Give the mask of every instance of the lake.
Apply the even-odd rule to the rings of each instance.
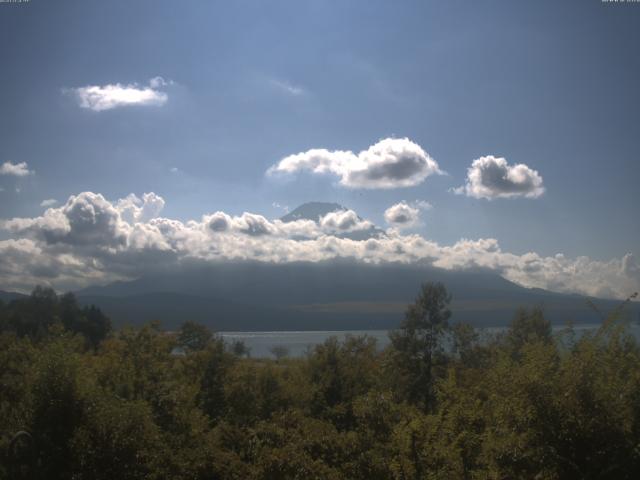
[[[308,349],[322,343],[330,337],[334,336],[341,340],[348,335],[359,336],[368,335],[376,340],[378,348],[382,349],[389,345],[388,330],[355,330],[353,331],[293,331],[249,332],[220,332],[219,334],[226,342],[243,341],[250,350],[251,356],[260,358],[272,357],[271,348],[278,346],[285,347],[288,351],[288,355],[292,357],[304,356]],[[596,329],[599,325],[595,324],[577,324],[573,326],[578,337],[585,332]],[[481,328],[477,329],[481,336],[487,337],[504,330],[503,326],[493,328]],[[640,340],[640,326],[636,324],[631,324],[628,329],[636,338]],[[552,330],[556,333],[567,327],[561,326],[554,326]]]

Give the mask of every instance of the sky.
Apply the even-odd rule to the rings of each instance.
[[[34,0],[0,5],[0,289],[28,290],[34,282],[69,288],[139,275],[159,251],[167,261],[247,257],[280,261],[321,257],[318,242],[337,241],[333,255],[351,255],[366,261],[427,261],[447,268],[488,267],[525,286],[622,298],[640,288],[639,156],[640,152],[640,3],[582,1],[279,1],[125,2]],[[365,245],[344,244],[330,220],[303,245],[273,221],[307,201],[339,202],[363,219],[390,231],[385,244],[371,257]],[[267,221],[264,235],[249,235],[247,212]],[[397,244],[411,244],[412,238],[424,243],[396,258]],[[225,215],[225,230],[210,228],[214,213]],[[342,223],[352,231],[360,222],[351,217]],[[174,221],[170,235],[158,225]],[[292,251],[275,252],[289,241]],[[100,212],[108,212],[102,231]]]

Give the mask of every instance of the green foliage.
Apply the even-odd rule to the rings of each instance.
[[[289,355],[289,350],[286,346],[280,345],[276,345],[270,349],[270,353],[274,356],[277,361],[281,360]]]
[[[471,325],[464,323],[455,323],[451,330],[452,352],[457,355],[463,364],[470,367],[477,359],[479,335]]]
[[[203,373],[200,384],[199,398],[199,402],[204,413],[214,422],[223,416],[226,408],[225,387],[225,382],[228,371],[235,359],[232,355],[226,352],[222,340],[217,340],[211,343],[205,352],[203,352],[204,358]]]
[[[235,355],[239,357],[243,357],[244,356],[249,357],[251,352],[250,348],[241,340],[234,340],[231,345],[231,352]]]
[[[392,375],[396,376],[402,396],[406,396],[410,402],[420,406],[426,411],[433,410],[435,398],[433,386],[435,369],[442,360],[442,340],[449,330],[448,321],[451,315],[448,305],[451,299],[444,286],[440,283],[427,283],[422,285],[421,290],[414,304],[409,306],[399,330],[391,333],[390,337],[392,344]]]
[[[151,475],[162,449],[158,427],[154,424],[149,405],[142,401],[127,401],[109,396],[103,396],[96,393],[87,399],[86,417],[75,431],[70,445],[75,453],[74,464],[74,471],[77,477],[109,480],[114,479],[145,479]]]
[[[40,340],[47,336],[49,330],[56,324],[62,324],[66,330],[83,335],[89,345],[95,348],[103,340],[107,337],[111,330],[111,322],[97,307],[93,306],[80,307],[75,297],[71,292],[58,297],[53,289],[37,286],[29,297],[11,301],[8,305],[0,304],[0,332],[12,332],[19,336],[27,336],[33,339]]]
[[[365,337],[332,338],[311,350],[305,358],[251,359],[196,324],[186,324],[178,335],[161,331],[157,324],[123,329],[94,344],[78,318],[89,318],[70,296],[59,297],[41,288],[26,302],[0,306],[3,329],[0,346],[0,478],[9,478],[7,453],[12,433],[22,430],[30,432],[36,444],[36,458],[27,470],[27,478],[68,479],[365,479],[498,479],[513,478],[566,479],[636,479],[640,474],[640,347],[619,321],[609,318],[597,331],[579,336],[568,327],[562,337],[554,337],[541,309],[519,310],[507,332],[484,340],[470,325],[455,324],[449,329],[448,295],[442,285],[426,284],[410,309],[400,331],[391,334],[393,344],[379,352],[373,339]]]
[[[540,342],[547,344],[551,343],[552,338],[551,325],[549,321],[544,318],[544,314],[542,308],[538,307],[530,310],[522,308],[518,309],[503,340],[513,355],[519,355],[524,346],[531,343]]]
[[[188,351],[200,351],[205,349],[209,344],[213,338],[213,334],[210,329],[203,325],[191,321],[187,321],[182,324],[180,331],[178,335],[177,344],[185,350]]]
[[[330,338],[320,345],[316,346],[315,350],[308,359],[307,365],[312,395],[310,406],[314,414],[330,420],[340,428],[346,428],[353,425],[354,419],[352,408],[352,403],[359,395],[363,395],[372,388],[376,381],[376,353],[375,340],[369,337],[358,337],[348,336],[341,345],[335,337]]]

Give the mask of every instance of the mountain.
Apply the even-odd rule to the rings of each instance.
[[[337,203],[319,202],[309,202],[301,205],[281,218],[282,222],[290,222],[303,219],[310,220],[317,222],[323,217],[329,213],[340,211],[347,211],[347,208]]]
[[[20,293],[14,292],[9,292],[0,290],[0,300],[6,303],[10,302],[10,301],[26,297],[26,295]]]
[[[450,271],[424,266],[411,266],[400,264],[368,265],[353,261],[340,260],[319,263],[305,262],[274,264],[255,262],[221,263],[206,267],[181,269],[99,287],[92,287],[76,292],[81,303],[98,305],[116,324],[129,323],[139,324],[151,320],[161,320],[166,328],[174,328],[186,319],[200,321],[219,331],[240,330],[342,330],[395,328],[403,318],[406,306],[414,300],[421,283],[428,281],[442,281],[452,295],[453,321],[464,321],[480,327],[506,325],[518,307],[542,305],[551,322],[558,324],[571,320],[577,323],[592,323],[601,320],[582,297],[524,288],[506,280],[493,272],[481,271]],[[597,304],[604,312],[613,309],[620,302],[598,299]],[[633,307],[637,315],[638,305],[634,303]]]
[[[280,220],[286,223],[301,220],[311,220],[319,224],[321,218],[332,212],[345,212],[349,210],[345,207],[337,203],[319,202],[308,202],[298,207],[294,210],[283,216]],[[373,238],[378,238],[385,235],[385,231],[373,225],[365,229],[333,234],[339,238],[346,238],[357,241],[361,241]],[[358,221],[364,221],[361,217],[357,215]]]
[[[403,318],[407,305],[414,301],[421,284],[428,281],[442,281],[452,296],[453,321],[463,321],[479,327],[507,325],[518,307],[543,306],[547,316],[553,323],[560,324],[570,320],[580,323],[598,322],[602,319],[581,296],[554,293],[539,289],[527,289],[506,280],[495,272],[479,270],[450,271],[429,266],[392,263],[372,265],[345,258],[319,262],[296,262],[281,264],[252,261],[221,262],[204,266],[190,266],[161,271],[133,280],[86,288],[76,293],[81,304],[98,306],[118,325],[143,323],[159,319],[165,328],[174,329],[187,320],[199,321],[219,331],[312,330],[388,329],[397,327]],[[311,202],[304,204],[281,218],[284,223],[304,219],[316,222],[331,212],[344,212],[348,209],[336,203]],[[357,235],[359,240],[385,235],[384,231],[376,227],[347,233],[343,236]],[[609,300],[596,300],[599,307],[605,313],[620,303]],[[22,296],[16,293],[0,291],[0,299],[6,302]],[[639,318],[640,305],[636,303],[631,306],[633,318]]]

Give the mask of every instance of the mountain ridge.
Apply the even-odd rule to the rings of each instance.
[[[428,281],[442,281],[452,295],[453,321],[464,321],[478,327],[507,325],[518,307],[542,306],[552,323],[561,324],[569,320],[584,323],[599,322],[600,318],[587,304],[583,297],[521,287],[495,273],[483,270],[451,271],[431,267],[398,264],[372,265],[343,260],[331,262],[298,262],[286,264],[262,264],[258,262],[227,262],[204,268],[186,269],[77,291],[78,298],[83,302],[93,301],[108,314],[112,313],[117,324],[120,319],[146,321],[159,317],[172,324],[192,318],[207,319],[207,309],[219,309],[218,319],[210,322],[215,330],[347,330],[397,327],[404,316],[404,307],[414,301],[421,283]],[[146,305],[141,305],[149,295],[163,296],[160,292],[171,292],[176,303],[184,303],[186,308]],[[606,312],[621,302],[599,299],[595,302]],[[194,297],[205,312],[187,306]],[[138,319],[126,312],[123,305],[140,314]],[[632,310],[637,311],[639,306],[631,305]]]

